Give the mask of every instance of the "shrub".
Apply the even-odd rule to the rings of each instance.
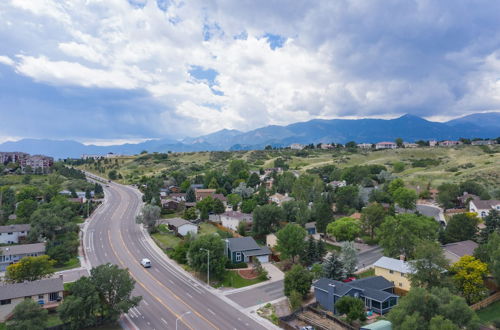
[[[243,262],[236,263],[232,263],[229,259],[226,264],[226,268],[229,269],[233,269],[246,268],[248,267],[247,263]]]

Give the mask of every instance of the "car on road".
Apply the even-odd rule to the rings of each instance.
[[[143,258],[141,261],[141,265],[145,268],[150,268],[151,266],[151,261],[148,259],[147,258]]]

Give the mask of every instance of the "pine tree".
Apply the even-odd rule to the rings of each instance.
[[[314,240],[311,235],[308,240],[307,247],[306,246],[303,262],[304,260],[304,264],[309,265],[313,264],[318,258],[317,255],[317,250],[316,245]]]
[[[190,187],[187,191],[186,194],[186,202],[196,202],[196,198],[194,189]]]
[[[352,275],[355,271],[358,260],[357,255],[357,251],[353,242],[351,241],[347,241],[342,244],[341,253],[341,259],[344,266],[345,270],[348,275]]]
[[[327,251],[326,250],[325,244],[322,239],[318,240],[316,244],[317,256],[317,261],[322,261],[322,260],[325,255]]]
[[[345,278],[345,270],[342,262],[338,255],[336,253],[332,253],[328,259],[327,259],[323,265],[323,276],[330,279],[337,280],[341,280]]]

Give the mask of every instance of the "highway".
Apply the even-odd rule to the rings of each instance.
[[[189,275],[164,256],[163,252],[151,244],[150,238],[134,220],[142,205],[140,192],[132,187],[109,183],[105,188],[105,201],[90,219],[84,230],[84,249],[87,261],[92,267],[109,262],[128,269],[136,284],[133,294],[142,296],[143,299],[138,307],[131,309],[124,319],[123,324],[132,329],[176,329],[176,320],[179,329],[267,329],[273,327],[271,323],[267,324],[256,316],[250,316],[242,312],[239,306]],[[152,261],[152,268],[144,269],[138,261],[145,257]]]

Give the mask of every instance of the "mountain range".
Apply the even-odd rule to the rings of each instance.
[[[87,145],[74,141],[68,140],[24,139],[13,142],[7,142],[0,144],[0,151],[20,151],[32,154],[43,154],[52,156],[56,158],[78,158],[83,154],[104,154],[110,152],[127,155],[137,154],[144,150],[151,152],[163,152],[170,151],[185,152],[192,151],[237,150],[262,149],[267,145],[278,147],[288,146],[293,143],[307,144],[312,143],[345,143],[349,141],[354,141],[358,143],[375,143],[381,141],[393,141],[399,137],[406,141],[427,140],[434,139],[439,140],[465,138],[495,138],[500,136],[500,112],[478,113],[444,122],[434,122],[412,115],[405,115],[395,119],[338,119],[324,120],[316,119],[305,122],[300,122],[284,126],[271,125],[246,132],[224,129],[211,134],[177,141],[170,139],[161,139],[149,140],[141,143],[106,146]]]

